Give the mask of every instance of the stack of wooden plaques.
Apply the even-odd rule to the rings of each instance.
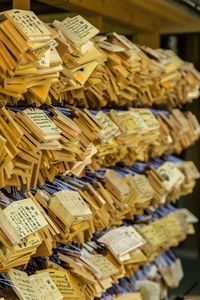
[[[177,109],[172,110],[170,114],[159,111],[154,112],[148,109],[133,109],[126,111],[121,111],[111,110],[107,113],[101,112],[95,114],[95,111],[52,108],[48,109],[30,108],[23,109],[15,108],[4,108],[0,108],[0,187],[11,186],[33,188],[40,184],[44,184],[46,180],[53,181],[55,176],[68,174],[79,177],[83,176],[85,169],[89,166],[94,170],[107,166],[112,166],[119,163],[130,166],[137,160],[142,161],[147,160],[151,157],[159,156],[164,154],[175,153],[179,154],[182,150],[193,144],[198,138],[200,134],[200,126],[195,116],[189,112],[183,113]]]
[[[62,69],[62,61],[59,57],[52,39],[56,33],[54,35],[49,28],[41,21],[37,17],[33,12],[18,10],[14,10],[14,9],[1,14],[0,34],[1,54],[0,52],[1,68],[1,73],[0,71],[1,80],[0,93],[7,95],[8,102],[12,103],[16,103],[20,100],[24,100],[24,94],[28,92],[31,101],[39,105],[47,101],[50,87],[52,83],[58,80],[59,73]]]
[[[167,287],[171,286],[175,287],[179,283],[183,276],[183,272],[181,264],[179,259],[170,251],[166,251],[161,254],[157,259],[136,271],[135,274],[128,278],[122,278],[102,295],[101,300],[119,299],[122,300],[143,300],[141,299],[155,300],[164,299],[167,295]]]
[[[7,103],[15,105],[22,102],[39,106],[43,104],[72,104],[79,107],[96,108],[108,106],[130,106],[149,107],[154,105],[170,107],[180,106],[197,98],[199,94],[200,76],[192,64],[186,63],[176,56],[172,51],[160,49],[153,50],[147,47],[136,45],[123,36],[113,33],[103,36],[97,36],[99,30],[93,26],[81,16],[69,17],[60,22],[55,20],[50,27],[43,23],[33,12],[20,10],[12,10],[1,13],[0,40],[1,50],[0,54],[1,68],[0,73],[1,83],[0,87],[1,105]]]
[[[121,282],[123,276],[130,277],[142,266],[150,262],[154,262],[157,266],[158,273],[162,274],[163,270],[162,262],[164,258],[164,253],[160,257],[161,252],[178,243],[188,234],[191,223],[180,210],[172,211],[168,210],[162,218],[155,219],[155,213],[149,216],[151,220],[148,224],[132,225],[113,228],[101,233],[97,242],[91,242],[83,245],[82,249],[76,246],[59,246],[57,249],[57,262],[53,256],[48,260],[44,261],[43,265],[38,268],[30,263],[26,271],[33,275],[29,276],[25,272],[13,268],[9,268],[6,273],[19,299],[26,299],[26,297],[32,295],[32,299],[38,299],[39,295],[44,295],[45,299],[63,299],[93,299],[101,296],[103,292],[112,287],[113,283]],[[174,268],[174,272],[180,270],[175,279],[174,273],[167,276],[165,267],[165,272],[164,279],[169,285],[174,286],[179,282],[182,276],[180,264],[174,260],[169,263],[170,259],[168,257],[168,264],[169,268]],[[144,281],[143,277],[136,280]],[[98,253],[103,251],[104,248],[103,254]],[[140,292],[143,293],[142,287]]]
[[[63,61],[63,70],[60,75],[59,82],[52,85],[50,93],[53,103],[73,103],[75,98],[78,101],[84,101],[85,96],[83,92],[85,85],[94,85],[100,80],[97,78],[91,79],[91,76],[96,68],[105,59],[102,53],[95,45],[91,39],[100,31],[80,16],[77,16],[72,18],[67,18],[61,22],[55,21],[53,24],[58,33],[57,41],[58,45],[57,49]]]
[[[50,227],[53,223],[57,230],[56,233],[58,234],[55,236],[56,242],[64,243],[75,242],[81,244],[88,240],[91,240],[92,236],[94,232],[93,217],[92,212],[89,205],[85,202],[78,191],[70,190],[61,190],[51,195],[46,191],[44,186],[44,188],[37,191],[35,197],[40,204],[48,213],[50,222],[49,223]],[[46,187],[47,191],[49,189]]]
[[[67,232],[67,241],[72,240],[79,243],[80,239],[86,241],[91,238],[94,232],[101,230],[112,225],[121,224],[124,219],[132,219],[134,215],[145,212],[144,210],[154,205],[175,202],[180,196],[188,194],[192,192],[196,182],[200,175],[193,162],[182,162],[184,161],[173,162],[171,156],[171,162],[161,161],[155,165],[151,163],[143,165],[143,169],[137,170],[137,164],[130,168],[126,168],[125,173],[123,168],[119,169],[107,170],[100,171],[96,174],[88,174],[82,180],[68,177],[63,177],[61,181],[56,179],[52,184],[45,185],[36,193],[35,198],[39,201],[43,208],[48,210],[50,217],[52,217],[51,206],[50,208],[51,198],[56,196],[57,189],[61,190],[65,196],[64,201],[70,202],[70,197],[66,195],[75,194],[77,199],[73,206],[79,205],[79,210],[82,210],[81,201],[85,201],[89,207],[92,213],[91,218],[80,220],[82,226],[72,227],[72,234],[68,230],[72,224],[66,228]],[[58,207],[53,219],[62,233],[63,227],[62,222],[57,220],[60,219],[59,204],[57,200]],[[64,217],[66,223],[69,216],[69,212],[63,213]],[[184,172],[186,172],[190,167],[190,177],[186,177]],[[56,237],[61,241],[61,237]],[[160,179],[160,186],[158,184]]]
[[[35,108],[28,108],[22,111],[20,110],[15,113],[3,107],[0,111],[0,121],[1,125],[0,129],[1,145],[0,187],[9,186],[16,186],[19,188],[24,185],[28,190],[31,187],[36,187],[37,184],[44,184],[46,180],[52,181],[56,175],[70,173],[79,177],[87,165],[91,164],[91,157],[96,153],[96,149],[92,142],[93,137],[86,139],[84,135],[74,121],[79,122],[79,116],[72,120],[58,111],[53,109],[52,114],[54,115],[53,120],[43,110]],[[98,131],[92,135],[98,135]],[[90,121],[89,116],[87,119]]]
[[[14,201],[8,198],[1,192],[1,205],[0,216],[1,232],[0,236],[1,244],[0,251],[1,259],[0,270],[2,271],[6,270],[10,267],[25,266],[29,261],[31,257],[35,255],[39,248],[42,250],[44,246],[48,239],[48,224],[45,218],[39,209],[36,200],[35,202],[30,198],[26,198],[18,201]],[[50,251],[43,251],[39,251],[37,255],[50,255],[52,250],[53,244],[53,239],[51,242]]]
[[[162,217],[158,219],[153,219],[152,223],[135,225],[135,227],[130,226],[126,226],[110,229],[98,239],[99,242],[105,244],[108,249],[119,263],[124,266],[126,275],[130,276],[141,266],[154,259],[164,250],[166,250],[173,246],[177,245],[180,241],[185,239],[186,235],[191,233],[191,228],[192,222],[190,223],[185,222],[186,217],[184,212],[174,211],[168,212],[172,209],[166,207],[166,211],[162,212],[158,209],[157,213],[162,215]],[[133,237],[134,242],[130,242]],[[169,231],[169,226],[170,228],[170,234]]]
[[[67,244],[71,242],[81,244],[90,241],[95,233],[111,226],[122,224],[124,220],[131,220],[136,216],[142,213],[146,213],[148,209],[176,201],[182,195],[186,195],[192,191],[195,185],[196,181],[200,176],[198,171],[192,162],[185,162],[172,156],[168,158],[153,160],[148,163],[141,163],[133,165],[131,168],[118,168],[100,170],[96,174],[88,171],[86,177],[79,179],[66,176],[61,179],[55,179],[52,183],[48,183],[35,189],[30,192],[23,193],[7,189],[6,196],[1,192],[1,199],[2,206],[8,206],[5,210],[17,209],[20,202],[27,207],[27,203],[36,209],[44,224],[42,231],[34,230],[25,236],[20,236],[21,239],[17,238],[16,230],[20,230],[16,224],[8,226],[6,221],[3,225],[4,215],[4,209],[2,212],[2,255],[4,262],[1,269],[6,269],[9,263],[14,263],[14,266],[23,265],[25,258],[29,260],[31,256],[50,255],[54,246],[58,243]],[[13,261],[13,255],[20,258]],[[17,221],[23,223],[20,219],[19,215]],[[11,199],[20,199],[17,202]]]
[[[18,298],[16,299],[27,299],[28,297],[31,299],[38,299],[42,297],[42,299],[56,299],[60,300],[64,298],[55,283],[52,279],[48,272],[44,272],[36,274],[29,276],[24,272],[16,269],[9,269],[8,274],[9,279],[10,279],[14,286],[14,291],[15,291]]]
[[[4,299],[35,300],[45,299],[88,300],[98,299],[113,300],[159,300],[165,297],[168,288],[177,286],[183,275],[180,263],[169,250],[185,239],[187,235],[194,233],[194,224],[199,220],[186,209],[176,210],[172,204],[181,196],[191,193],[200,175],[193,162],[186,162],[172,155],[177,154],[194,143],[200,137],[200,124],[191,112],[183,112],[177,108],[199,97],[200,75],[192,65],[184,62],[171,51],[135,45],[125,37],[114,33],[98,37],[99,30],[80,16],[68,17],[62,21],[55,21],[49,26],[40,21],[32,11],[12,10],[0,14],[0,210],[0,294]],[[171,110],[151,109],[151,107],[166,107]]]
[[[93,26],[86,21],[82,19],[82,27],[85,23],[89,28],[88,32],[84,32],[80,25],[81,16],[69,18],[60,22],[55,21],[54,25],[59,34],[58,43],[58,51],[63,59],[65,72],[62,73],[59,84],[53,84],[51,91],[53,104],[58,101],[63,103],[67,102],[76,106],[98,108],[108,106],[150,106],[154,105],[171,107],[180,106],[198,97],[199,93],[200,78],[199,74],[192,65],[184,62],[171,51],[158,49],[154,50],[147,47],[137,46],[128,40],[126,37],[113,33],[106,36],[96,36],[91,40],[87,40],[99,32]],[[80,28],[77,34],[77,28]]]
[[[182,150],[193,144],[199,138],[200,132],[200,127],[196,117],[189,112],[185,114],[178,109],[174,109],[170,112],[164,111],[145,109],[131,109],[127,111],[117,111],[113,109],[107,112],[100,112],[92,111],[97,122],[102,126],[101,137],[101,144],[96,143],[97,151],[96,155],[92,158],[92,166],[95,170],[101,167],[114,165],[119,162],[123,163],[125,165],[131,165],[137,160],[143,161],[147,159],[165,154],[173,153],[180,154]]]

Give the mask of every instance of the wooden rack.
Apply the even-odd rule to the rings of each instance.
[[[200,19],[198,15],[186,8],[169,0],[150,0],[146,1],[136,0],[68,0],[39,0],[40,4],[45,4],[60,9],[59,13],[41,14],[40,18],[46,21],[50,22],[56,18],[58,19],[62,19],[74,13],[78,13],[84,15],[92,23],[98,27],[102,32],[115,31],[120,32],[124,34],[135,35],[138,43],[145,44],[155,48],[160,46],[160,34],[167,34],[193,32],[200,32]],[[30,9],[34,4],[35,0],[13,0],[13,7],[21,9]]]

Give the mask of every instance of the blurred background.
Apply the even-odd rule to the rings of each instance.
[[[194,290],[194,294],[200,295],[200,222],[195,226],[196,234],[188,237],[180,246],[178,249],[175,249],[176,254],[181,257],[184,269],[185,276],[180,286],[174,291],[170,291],[173,293],[181,294],[190,286],[197,280],[199,283]],[[169,48],[173,50],[184,60],[192,62],[199,71],[200,69],[200,27],[198,32],[193,32],[178,34],[168,34],[161,36],[161,47],[165,48]],[[178,207],[182,206],[186,207],[200,219],[200,186],[199,181],[195,188],[194,193],[182,199],[178,203]],[[200,170],[200,140],[197,143],[182,153],[182,157],[187,160],[193,160]],[[200,20],[200,1],[194,0],[184,0],[179,2],[184,3],[187,7],[198,14]],[[184,108],[195,113],[200,121],[200,101],[195,101],[191,104]]]
[[[185,276],[182,282],[179,287],[174,291],[170,292],[180,294],[184,292],[190,286],[197,280],[199,283],[194,290],[194,294],[200,295],[200,223],[197,223],[195,226],[196,231],[195,235],[190,236],[182,243],[178,249],[174,249],[175,253],[180,257],[181,257],[184,269]],[[188,61],[193,62],[197,69],[200,71],[200,33],[185,33],[181,34],[166,35],[161,36],[161,47],[166,48],[170,48],[176,52],[182,59]],[[200,219],[200,185],[199,180],[193,193],[185,198],[183,198],[177,203],[178,207],[186,207],[195,215]],[[182,158],[186,160],[193,160],[200,170],[200,140],[197,143],[182,153]],[[194,101],[193,103],[188,105],[184,108],[191,111],[195,113],[200,122],[200,101]],[[188,1],[191,2],[199,2],[200,5],[200,1]],[[199,17],[200,19],[200,12]]]

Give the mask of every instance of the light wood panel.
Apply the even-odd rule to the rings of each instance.
[[[130,9],[130,5],[128,5],[127,1],[115,0],[111,0],[107,1],[103,0],[86,0],[82,1],[78,0],[67,0],[69,1],[61,0],[39,0],[42,2],[63,9],[68,10],[77,11],[81,13],[88,12],[99,15],[114,22],[118,24],[122,24],[127,27],[131,29],[136,29],[136,27],[138,31],[154,31],[158,26],[157,20],[142,9],[137,7]]]
[[[160,33],[158,32],[144,32],[146,33],[142,33],[136,34],[136,42],[141,45],[146,45],[154,49],[159,48],[160,46]]]
[[[170,33],[193,32],[200,32],[200,18],[195,14],[179,5],[178,5],[166,0],[149,0],[147,1],[135,0],[73,0],[38,0],[44,3],[66,10],[77,11],[81,13],[87,12],[104,17],[104,19],[109,20],[109,24],[118,25],[122,27],[128,28],[134,32],[153,32]]]
[[[30,10],[30,0],[13,0],[13,8],[26,10]]]

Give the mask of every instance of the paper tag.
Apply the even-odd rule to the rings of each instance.
[[[35,232],[48,225],[45,219],[36,206],[33,201],[29,198],[22,200],[20,200],[11,204],[3,210],[3,211],[5,215],[16,230],[16,231],[21,239],[22,239]]]
[[[41,240],[39,234],[36,232],[32,234],[23,239],[22,240],[20,243],[13,246],[16,252],[17,251],[18,251],[22,249],[30,248],[35,246],[36,247],[41,244]]]
[[[84,216],[88,216],[92,215],[92,213],[88,205],[82,198],[80,194],[76,191],[63,190],[58,192],[57,192],[54,194],[62,203],[65,208],[75,217]]]
[[[62,61],[61,57],[60,57],[58,52],[56,48],[49,50],[51,51],[50,54],[50,65],[55,66],[62,65]]]
[[[13,9],[6,12],[6,14],[11,18],[24,33],[27,37],[31,37],[32,38],[44,35],[49,36],[52,34],[50,32],[41,20],[36,16],[34,12],[26,10],[21,10]]]
[[[146,241],[148,241],[151,245],[156,246],[161,244],[160,238],[158,232],[157,233],[153,225],[153,224],[150,224],[145,226],[139,227],[139,230],[144,237]]]
[[[60,23],[61,27],[64,31],[64,34],[75,44],[80,46],[82,44],[86,42],[99,33],[99,30],[82,17],[80,15],[70,18],[69,16]]]
[[[158,265],[159,271],[161,274],[168,287],[174,288],[172,287],[177,287],[180,282],[180,281],[183,277],[183,271],[181,263],[182,262],[178,259],[176,259],[176,261],[172,263],[171,264],[166,266],[166,264],[160,264]]]
[[[140,126],[138,126],[138,122],[136,121],[135,120],[133,116],[132,117],[133,113],[131,111],[123,112],[112,111],[112,115],[113,115],[116,122],[119,127],[123,133],[128,134],[134,134],[139,132]]]
[[[97,271],[99,275],[99,278],[106,278],[111,276],[117,273],[118,271],[118,270],[107,258],[100,254],[98,255],[93,255],[89,257],[86,257],[88,258],[84,260]]]
[[[137,263],[146,262],[147,260],[147,258],[141,249],[137,248],[139,249],[136,249],[130,252],[131,262],[132,263]]]
[[[137,111],[135,112],[139,113],[139,114],[149,129],[150,130],[160,129],[159,128],[159,123],[155,116],[154,115],[151,111],[150,109],[137,109]]]
[[[115,187],[122,196],[126,196],[130,194],[131,192],[131,190],[127,183],[121,178],[119,177],[115,171],[111,170],[107,170],[104,176],[106,180]]]
[[[70,278],[67,271],[57,270],[47,269],[48,272],[50,276],[55,283],[60,292],[64,298],[65,299],[77,298],[75,297],[77,296],[73,286],[72,285],[70,281]]]
[[[142,298],[141,293],[137,292],[133,293],[124,294],[119,296],[118,296],[115,298],[113,299],[120,300],[142,300]]]
[[[29,120],[35,124],[44,134],[59,134],[60,132],[60,130],[45,113],[41,110],[37,108],[28,108],[24,110],[23,113],[31,119]]]
[[[153,222],[153,226],[155,233],[156,231],[157,236],[155,239],[154,237],[154,241],[158,243],[154,245],[158,247],[160,247],[158,246],[163,245],[168,242],[168,241],[170,237],[167,228],[173,224],[169,222],[172,220],[166,219],[168,218],[164,218]],[[174,232],[171,232],[171,233],[173,237]],[[167,225],[167,220],[168,220],[168,224]],[[157,241],[156,240],[157,237],[157,239]],[[150,241],[151,243],[151,240]]]
[[[51,50],[55,49],[58,45],[58,42],[54,39],[52,39],[49,44]]]
[[[156,265],[154,264],[153,263],[148,271],[148,278],[155,278],[158,271],[158,269]]]
[[[174,109],[173,108],[172,113],[181,125],[181,129],[185,132],[185,131],[189,130],[189,126],[187,118],[186,118],[182,112],[178,109]]]
[[[200,178],[200,174],[198,170],[193,161],[186,161],[182,163],[181,162],[180,167],[184,169],[183,170],[185,175],[188,179],[189,180],[195,180]]]
[[[140,128],[143,130],[148,130],[148,126],[147,125],[143,119],[140,115],[140,114],[135,111],[133,110],[135,109],[131,109],[129,113],[130,113],[131,116],[134,121],[138,126]]]
[[[130,227],[121,227],[113,229],[109,231],[98,240],[98,241],[107,245],[111,250],[111,251],[117,255],[122,255],[127,253],[135,249],[136,249],[145,244],[144,240],[141,236],[133,227],[129,226]]]
[[[104,41],[100,42],[98,44],[100,48],[107,50],[111,52],[121,52],[125,51],[125,48],[118,45],[114,44],[110,42]]]
[[[153,197],[155,193],[146,176],[144,175],[136,175],[131,177],[131,183],[132,181],[138,190],[140,194],[139,194],[141,198],[150,199],[148,198],[153,198]]]
[[[173,162],[165,162],[160,168],[159,166],[158,172],[164,181],[163,183],[166,189],[169,191],[176,185],[178,185],[178,186],[183,182],[185,177],[184,176],[183,174]]]
[[[79,68],[71,71],[73,71],[73,75],[76,80],[82,85],[86,84],[85,83],[88,79],[97,66],[99,62],[93,61],[91,62],[90,62],[78,67]]]
[[[147,281],[140,281],[138,282],[141,288],[141,292],[142,296],[145,300],[160,300],[161,292],[161,288],[160,284],[155,282],[146,280]]]
[[[178,211],[170,214],[164,218],[164,223],[163,227],[164,227],[167,234],[168,234],[168,238],[177,236],[184,232],[185,229],[186,231],[187,225],[185,219],[183,215],[178,213]],[[166,239],[167,241],[167,236]]]
[[[34,289],[31,283],[30,282],[28,275],[26,273],[16,269],[9,269],[7,273],[11,280],[13,284],[13,288],[17,295],[21,300],[38,300],[38,298],[36,297]]]
[[[116,32],[112,33],[111,36],[112,36],[118,40],[127,48],[130,50],[131,50],[137,47],[130,41],[132,40],[129,40],[126,36],[117,34]]]
[[[52,211],[55,216],[67,227],[71,227],[75,220],[75,218],[70,212],[66,206],[64,206],[63,201],[58,201],[60,200],[56,197],[52,197],[50,201],[49,207],[50,211]]]
[[[189,223],[197,223],[199,221],[197,217],[190,212],[187,208],[180,208],[182,209],[178,209],[178,212],[182,213],[186,218],[186,221]]]
[[[99,111],[94,117],[101,126],[103,128],[101,132],[102,134],[102,141],[105,143],[112,140],[121,133],[118,127],[109,117],[109,116],[101,111]]]
[[[38,297],[38,299],[47,300],[59,300],[63,299],[63,297],[55,283],[50,276],[48,272],[43,271],[29,277],[29,279],[35,291],[35,293]]]
[[[50,47],[42,56],[38,63],[40,67],[49,68],[50,66],[50,58],[51,52]]]

